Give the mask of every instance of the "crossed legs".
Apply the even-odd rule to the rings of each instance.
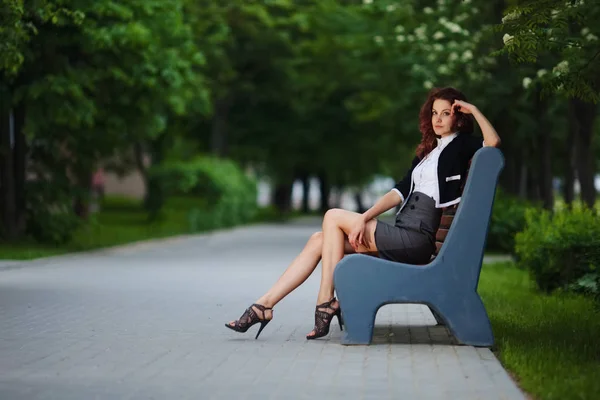
[[[256,310],[262,319],[272,319],[272,313],[271,308],[304,282],[312,273],[320,261],[322,261],[322,271],[320,287],[317,298],[317,304],[321,304],[332,299],[334,295],[333,276],[335,267],[345,254],[349,254],[357,252],[373,255],[377,255],[377,249],[375,245],[374,235],[376,226],[376,220],[369,221],[366,225],[365,231],[366,245],[361,245],[355,250],[348,241],[348,235],[354,225],[363,215],[349,211],[340,209],[332,209],[326,212],[323,221],[323,231],[315,233],[310,237],[304,248],[275,283],[256,303],[264,306],[270,309],[265,311]],[[236,321],[232,321],[229,325],[233,325]],[[337,308],[337,303],[331,305]]]

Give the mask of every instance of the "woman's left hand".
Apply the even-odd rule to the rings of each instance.
[[[473,114],[477,109],[477,107],[469,103],[459,100],[455,100],[453,104],[452,105],[451,113],[453,116],[456,111],[466,114]]]

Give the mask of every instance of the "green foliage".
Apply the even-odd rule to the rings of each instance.
[[[25,128],[30,148],[34,149],[28,167],[55,177],[69,171],[73,185],[59,186],[65,190],[64,196],[77,197],[86,192],[93,172],[99,162],[131,150],[132,145],[140,143],[152,153],[151,162],[159,162],[163,148],[156,143],[169,145],[161,136],[176,134],[175,122],[184,115],[209,113],[210,104],[201,69],[205,60],[195,43],[191,28],[185,21],[184,0],[130,0],[124,1],[102,0],[92,2],[38,0],[21,4],[16,24],[27,28],[27,37],[19,42],[21,63],[5,67],[7,72],[14,72],[15,77],[4,81],[10,102],[23,109],[26,116]]]
[[[192,196],[203,200],[202,205],[191,210],[189,214],[189,225],[192,232],[203,230],[210,228],[227,227],[250,221],[254,217],[257,210],[257,192],[256,181],[246,176],[234,161],[210,157],[200,157],[193,160],[184,162],[168,162],[154,168],[149,171],[150,176],[158,182],[166,195],[177,195]]]
[[[497,29],[504,32],[504,47],[496,54],[507,54],[514,63],[536,64],[541,62],[547,65],[549,59],[555,59],[554,64],[549,66],[551,71],[543,67],[534,79],[541,83],[545,94],[562,93],[570,97],[575,97],[594,102],[600,101],[600,52],[598,45],[600,38],[600,27],[598,23],[600,16],[600,3],[593,1],[534,0],[510,7],[506,11],[502,23]]]
[[[496,193],[491,219],[486,248],[489,251],[496,251],[511,254],[515,254],[515,235],[524,229],[525,225],[525,213],[527,209],[534,206],[532,203],[514,196],[508,194],[499,187]]]
[[[75,190],[85,188],[93,169],[109,160],[123,171],[159,164],[178,152],[190,158],[203,151],[226,156],[267,176],[273,183],[288,183],[299,176],[322,176],[330,186],[360,186],[379,173],[401,177],[419,140],[418,111],[430,86],[458,86],[486,115],[503,138],[503,151],[524,160],[518,171],[537,171],[539,162],[535,157],[523,157],[540,145],[534,132],[549,132],[556,147],[552,154],[554,173],[564,170],[567,155],[560,153],[567,129],[566,110],[557,108],[560,97],[534,107],[538,81],[551,80],[553,86],[585,92],[578,86],[599,75],[594,49],[599,8],[593,2],[536,0],[509,10],[502,27],[513,36],[504,49],[520,61],[536,63],[510,69],[505,58],[490,57],[490,49],[501,43],[501,35],[487,28],[499,21],[503,3],[474,0],[374,1],[282,0],[265,2],[198,0],[89,0],[0,0],[0,70],[8,104],[0,113],[17,106],[25,112],[28,145],[37,149],[28,159],[28,168],[59,178],[66,169],[74,180],[64,195],[77,196]],[[511,204],[495,208],[489,244],[499,250],[511,250],[512,237],[522,220],[520,208]],[[150,179],[147,205],[157,216],[163,201],[163,196]],[[214,218],[195,212],[189,217],[193,225],[205,225]],[[566,46],[542,38],[567,39]]]
[[[584,275],[569,286],[569,290],[579,293],[585,294],[596,298],[596,300],[600,301],[600,273],[596,272],[592,272]]]
[[[570,211],[566,210],[557,212],[553,215],[546,210],[528,209],[526,213],[526,228],[516,236],[516,252],[519,258],[519,264],[530,271],[539,288],[549,292],[556,289],[571,290],[578,287],[582,288],[591,287],[590,281],[594,276],[589,274],[595,274],[597,280],[597,270],[600,266],[600,216],[593,211],[585,208]]]
[[[65,244],[71,240],[76,229],[81,226],[81,220],[73,213],[72,198],[69,194],[69,190],[60,187],[57,181],[38,180],[29,182],[27,186],[26,233],[32,237],[39,243],[57,245]],[[63,182],[64,186],[69,183]]]
[[[25,60],[28,42],[39,32],[38,27],[45,23],[60,24],[67,20],[80,23],[84,17],[81,12],[64,7],[64,3],[51,0],[0,0],[0,55],[0,75],[11,79],[17,76]]]

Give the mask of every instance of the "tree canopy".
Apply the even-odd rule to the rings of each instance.
[[[398,178],[408,166],[420,137],[417,112],[431,87],[456,86],[491,120],[501,135],[507,166],[500,184],[510,193],[552,204],[553,179],[560,178],[568,202],[573,198],[572,185],[577,178],[587,204],[595,202],[594,174],[598,169],[598,133],[594,126],[598,100],[600,4],[578,0],[484,1],[416,0],[401,2],[386,0],[276,0],[262,1],[232,0],[96,0],[0,0],[1,149],[2,227],[9,238],[24,232],[32,208],[76,204],[82,217],[93,171],[101,164],[120,172],[136,167],[148,181],[148,207],[160,208],[162,192],[147,172],[168,160],[190,160],[202,154],[228,158],[272,180],[285,204],[293,181],[318,176],[325,194],[333,187],[360,188],[378,174]]]

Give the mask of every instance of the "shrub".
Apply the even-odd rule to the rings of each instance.
[[[597,269],[600,265],[600,218],[595,212],[585,209],[563,210],[552,214],[546,210],[538,210],[530,209],[526,211],[526,226],[523,232],[518,233],[516,237],[516,252],[519,257],[519,265],[528,269],[540,289],[549,292],[559,288],[569,291],[594,291],[594,281],[597,285]]]
[[[70,241],[74,232],[81,224],[81,219],[74,213],[72,204],[73,198],[72,191],[65,185],[43,180],[31,181],[27,183],[26,216],[26,233],[40,243],[57,245],[66,243]]]
[[[574,292],[581,293],[593,297],[598,301],[600,301],[600,273],[596,272],[586,274],[570,285],[568,289]]]
[[[533,207],[534,204],[522,199],[506,194],[498,187],[496,194],[490,224],[487,241],[486,250],[497,251],[514,255],[515,253],[515,235],[524,229],[525,225],[525,213],[526,209]]]
[[[256,182],[247,176],[233,161],[209,157],[202,157],[190,161],[170,162],[154,168],[150,172],[152,179],[156,180],[166,195],[181,195],[199,197],[203,199],[205,207],[193,207],[188,216],[189,225],[192,232],[207,229],[231,226],[250,221],[254,216],[257,210],[257,189]]]

